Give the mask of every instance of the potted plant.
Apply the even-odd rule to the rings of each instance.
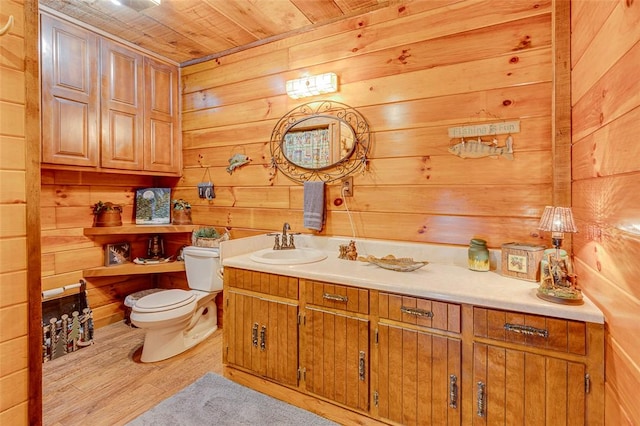
[[[105,202],[99,201],[93,205],[94,226],[99,227],[122,226],[122,221],[121,216],[122,210],[122,206],[111,202]]]
[[[211,227],[203,227],[193,231],[192,236],[192,244],[196,246],[205,247],[219,247],[219,243],[222,241],[228,240],[229,236],[228,231],[221,235],[215,228]]]
[[[192,224],[191,213],[191,206],[189,202],[185,200],[181,199],[175,199],[171,201],[173,207],[172,220],[173,225],[187,225]]]

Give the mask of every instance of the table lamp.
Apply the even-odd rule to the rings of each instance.
[[[541,265],[541,282],[536,295],[542,299],[556,303],[569,304],[582,304],[582,293],[577,287],[576,276],[573,271],[570,259],[565,252],[560,250],[565,233],[575,233],[577,230],[570,207],[560,207],[546,206],[538,226],[539,230],[551,232],[552,242],[554,249],[545,250]]]

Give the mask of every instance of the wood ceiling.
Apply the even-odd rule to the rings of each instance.
[[[221,56],[228,53],[271,41],[298,32],[302,32],[317,26],[393,4],[398,0],[161,0],[161,5],[148,7],[149,0],[119,0],[123,5],[118,5],[111,0],[38,0],[43,10],[53,10],[176,62],[184,65]]]

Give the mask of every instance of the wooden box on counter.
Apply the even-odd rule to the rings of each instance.
[[[502,275],[515,278],[531,281],[539,281],[540,277],[540,264],[546,247],[541,245],[533,245],[513,242],[511,243],[506,243],[502,245]]]

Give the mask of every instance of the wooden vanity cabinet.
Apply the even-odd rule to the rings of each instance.
[[[158,60],[110,39],[99,36],[86,29],[43,13],[41,19],[42,124],[42,165],[74,166],[89,167],[91,171],[109,172],[151,172],[161,175],[180,175],[182,166],[178,100],[178,87],[179,72],[177,66]]]
[[[460,389],[462,354],[460,334],[460,305],[380,292],[371,291],[372,310],[379,316],[374,347],[377,352],[377,383],[373,384],[374,402],[378,417],[396,423],[408,425],[428,424],[449,425],[459,425],[461,421],[460,404]]]
[[[599,425],[603,423],[601,386],[603,382],[602,326],[588,323],[514,312],[474,307],[473,378],[473,424],[582,425]]]
[[[225,288],[224,297],[224,325],[223,329],[225,345],[223,352],[224,363],[248,370],[260,376],[271,379],[288,386],[297,386],[298,380],[298,279],[264,273],[225,268],[224,277]]]
[[[302,326],[303,339],[302,368],[306,392],[334,401],[345,406],[366,412],[369,408],[369,384],[370,380],[369,357],[369,338],[370,322],[367,316],[369,300],[368,290],[308,280],[301,280],[304,287],[305,303]]]
[[[602,425],[604,421],[604,325],[396,294],[390,292],[242,270],[225,266],[224,346],[223,362],[230,367],[224,374],[263,392],[286,399],[299,406],[346,424],[461,425]],[[256,380],[256,376],[272,380]]]

